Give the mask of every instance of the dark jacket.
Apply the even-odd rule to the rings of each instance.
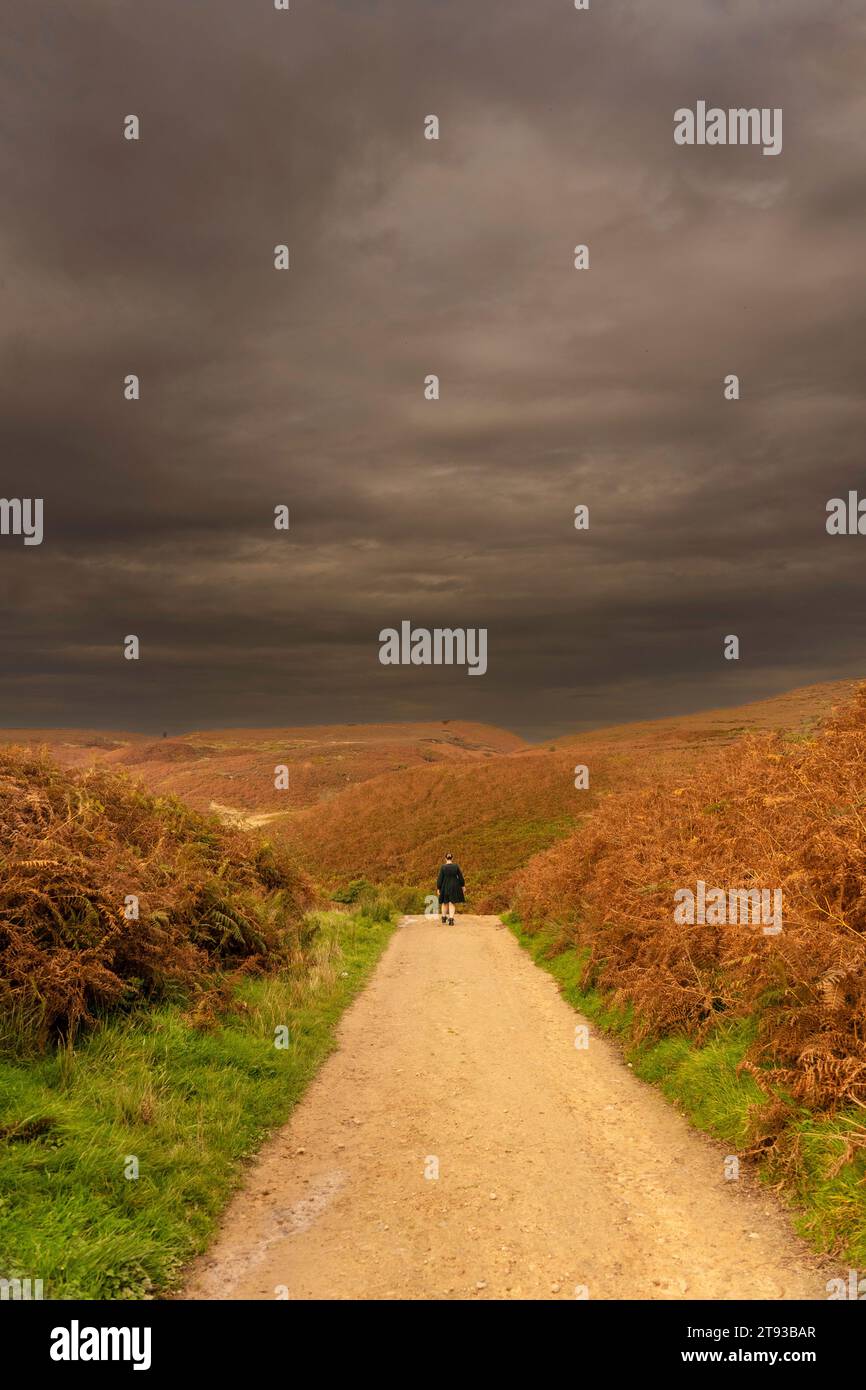
[[[437,890],[441,902],[454,903],[465,903],[463,874],[458,864],[451,862],[446,862],[440,868],[437,881]]]

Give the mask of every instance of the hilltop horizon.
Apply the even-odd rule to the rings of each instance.
[[[523,729],[492,719],[474,719],[456,715],[440,718],[380,718],[365,720],[320,720],[295,723],[196,723],[186,727],[145,727],[92,724],[0,724],[0,741],[11,742],[5,735],[24,734],[33,740],[42,734],[49,743],[58,734],[92,737],[95,741],[111,739],[161,742],[208,737],[279,734],[310,735],[335,730],[419,730],[445,727],[496,731],[514,738],[531,747],[606,730],[651,723],[656,725],[770,704],[799,695],[807,697],[811,694],[820,702],[833,695],[843,699],[845,692],[866,678],[865,674],[858,676],[842,676],[827,680],[806,681],[757,695],[739,698],[733,690],[729,701],[717,699],[710,703],[693,704],[661,713],[647,711],[628,718],[575,721],[543,730]]]

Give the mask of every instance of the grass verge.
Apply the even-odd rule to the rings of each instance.
[[[108,1020],[72,1050],[62,1049],[29,1061],[0,1060],[0,1277],[43,1279],[44,1298],[143,1299],[172,1291],[189,1259],[204,1248],[231,1193],[242,1182],[244,1166],[272,1130],[283,1124],[334,1043],[340,1014],[370,976],[394,928],[396,913],[379,904],[313,915],[318,929],[304,971],[242,980],[214,1025],[203,1029],[181,1005],[167,1005]],[[275,1046],[275,1029],[287,1027],[287,1047]]]
[[[696,1127],[729,1144],[731,1154],[754,1147],[761,1109],[769,1103],[784,1103],[784,1098],[760,1086],[752,1074],[737,1071],[755,1034],[755,1020],[718,1024],[702,1044],[680,1034],[657,1040],[635,1041],[632,1009],[617,1009],[603,992],[580,985],[587,954],[576,948],[561,949],[562,932],[554,926],[529,934],[515,913],[506,913],[502,918],[535,962],[554,977],[567,1001],[604,1031],[616,1037],[636,1076],[659,1087],[668,1100],[676,1104]],[[864,1112],[846,1108],[831,1117],[812,1115],[805,1107],[791,1105],[785,1128],[765,1153],[758,1149],[755,1166],[761,1180],[783,1192],[793,1201],[795,1229],[818,1251],[834,1253],[859,1270],[866,1268],[866,1160],[862,1146]]]

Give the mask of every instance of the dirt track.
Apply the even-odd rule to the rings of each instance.
[[[656,1090],[636,1080],[611,1046],[592,1031],[587,1051],[574,1048],[576,1016],[497,918],[462,916],[452,929],[435,919],[407,918],[392,940],[372,981],[341,1021],[339,1050],[328,1059],[289,1123],[263,1150],[210,1252],[194,1268],[184,1297],[275,1299],[358,1298],[575,1298],[583,1285],[591,1299],[825,1298],[826,1273],[792,1234],[779,1206],[747,1180],[724,1181],[724,1149],[695,1133]]]

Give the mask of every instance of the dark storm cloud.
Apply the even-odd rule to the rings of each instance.
[[[289,12],[212,0],[84,1],[75,7],[29,8],[4,21],[2,295],[3,496],[44,496],[47,538],[38,549],[0,538],[2,672],[0,723],[152,727],[459,716],[496,721],[533,732],[733,702],[864,669],[860,540],[825,535],[825,501],[866,483],[861,457],[866,293],[861,266],[864,16],[845,0],[824,11],[805,0],[599,5],[577,13],[563,0],[294,2]],[[489,674],[381,667],[376,634],[406,617],[419,624],[490,628]],[[675,147],[672,112],[702,99],[721,106],[783,107],[784,150]],[[273,507],[283,501],[293,512],[289,535],[272,530]],[[442,400],[424,402],[421,383],[431,371],[442,377]],[[726,632],[744,641],[738,666],[720,658]],[[142,637],[143,660],[121,660],[125,633]],[[122,401],[126,373],[141,375],[142,400]],[[723,401],[722,378],[739,373],[743,399]],[[291,246],[289,274],[272,270],[272,247]],[[590,244],[591,270],[571,269],[575,243]],[[591,531],[574,533],[575,503],[591,506]],[[127,113],[141,116],[141,141],[120,138]],[[438,143],[421,138],[427,113],[443,123]]]

